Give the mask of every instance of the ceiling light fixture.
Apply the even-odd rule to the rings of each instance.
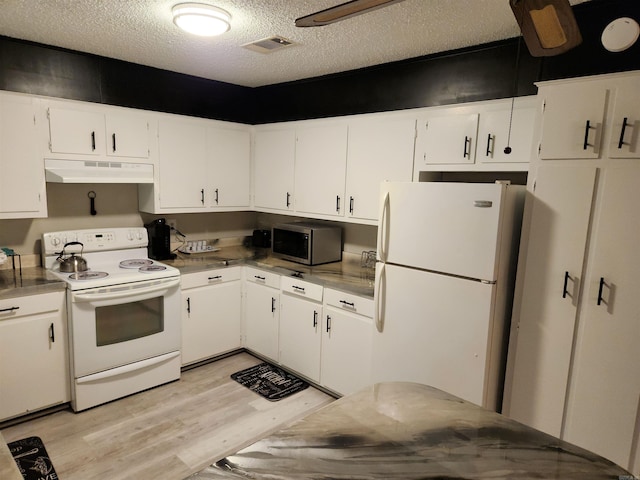
[[[201,36],[215,36],[224,33],[230,29],[230,14],[224,10],[207,4],[195,3],[183,3],[175,5],[172,9],[174,23],[180,28],[186,32]]]

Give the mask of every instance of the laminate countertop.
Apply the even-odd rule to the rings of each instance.
[[[178,254],[177,258],[172,260],[163,260],[163,263],[176,267],[184,274],[236,265],[247,265],[266,270],[286,276],[295,276],[310,282],[356,294],[361,296],[373,298],[374,288],[375,272],[373,268],[360,267],[360,255],[344,253],[342,261],[313,266],[308,266],[280,259],[271,255],[268,249],[239,246],[222,247],[218,252],[193,254]]]
[[[631,474],[602,457],[434,388],[414,383],[383,383],[371,386],[336,401],[312,414],[191,476],[188,480],[277,479],[306,480],[335,479],[481,479],[576,479],[634,479]]]
[[[0,300],[8,298],[52,292],[53,291],[63,291],[66,287],[66,283],[48,272],[43,267],[28,267],[21,270],[4,269],[0,270]]]
[[[374,269],[361,267],[359,255],[345,253],[342,261],[311,267],[273,257],[268,250],[241,246],[222,247],[218,252],[199,254],[179,254],[174,260],[162,260],[162,262],[175,267],[183,274],[238,265],[248,265],[267,270],[286,276],[294,275],[310,282],[372,298],[374,287]],[[30,267],[20,270],[0,269],[0,299],[65,290],[66,283],[40,267]]]

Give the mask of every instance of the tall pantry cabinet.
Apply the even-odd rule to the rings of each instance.
[[[636,473],[640,470],[640,373],[640,280],[637,274],[640,270],[640,217],[637,210],[640,202],[640,71],[540,83],[538,93],[540,112],[537,128],[539,147],[531,162],[524,234],[528,239],[521,252],[512,325],[503,412],[510,417],[597,453]]]

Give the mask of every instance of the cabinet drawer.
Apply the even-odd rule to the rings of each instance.
[[[298,296],[306,298],[313,301],[322,302],[323,292],[323,287],[320,285],[308,282],[295,277],[281,277],[281,287],[282,291]]]
[[[246,280],[252,282],[262,285],[268,286],[274,288],[280,288],[280,275],[275,273],[251,267],[245,267]]]
[[[56,292],[18,297],[0,300],[0,321],[13,319],[29,315],[35,315],[60,310],[64,307],[64,301],[65,291]]]
[[[215,284],[233,281],[241,279],[241,267],[237,266],[235,267],[225,268],[187,274],[181,276],[181,290]]]
[[[353,294],[327,288],[324,292],[324,300],[326,305],[342,309],[346,311],[355,313],[372,318],[374,313],[374,303],[373,299],[366,298]]]

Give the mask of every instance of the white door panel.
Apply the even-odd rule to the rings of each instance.
[[[485,385],[488,344],[491,333],[492,303],[495,285],[391,265],[378,264],[377,269],[384,268],[381,290],[376,292],[378,306],[377,313],[382,316],[382,332],[374,326],[372,371],[373,381],[413,381],[433,386],[480,405],[485,395]]]
[[[384,262],[492,281],[496,279],[496,261],[500,224],[500,210],[505,186],[498,184],[474,184],[434,182],[386,183],[382,185],[382,217],[380,221],[378,252]]]

